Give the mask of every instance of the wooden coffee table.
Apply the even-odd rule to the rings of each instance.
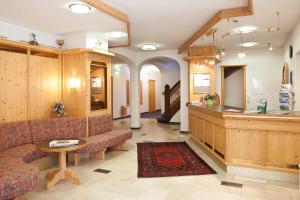
[[[66,158],[67,152],[78,150],[84,148],[87,144],[88,143],[84,140],[79,140],[79,144],[77,145],[68,146],[64,147],[49,147],[49,142],[51,141],[47,141],[36,144],[36,148],[41,151],[48,153],[58,153],[59,155],[59,169],[51,171],[46,176],[47,181],[48,180],[46,188],[49,189],[56,185],[60,180],[64,180],[65,179],[71,182],[71,183],[79,185],[80,184],[80,180],[75,176],[75,171],[71,169],[68,169],[66,165]]]

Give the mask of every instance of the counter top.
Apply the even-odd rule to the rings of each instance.
[[[198,104],[190,104],[189,107],[190,109],[194,109],[209,115],[214,115],[214,117],[223,118],[231,118],[258,119],[263,119],[274,120],[287,121],[285,120],[292,121],[299,121],[300,123],[300,112],[291,112],[286,114],[282,114],[277,112],[272,111],[265,114],[252,113],[248,111],[244,111],[243,109],[229,106],[220,105],[216,105],[210,106]]]

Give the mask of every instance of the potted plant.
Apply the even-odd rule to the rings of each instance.
[[[216,99],[215,95],[213,95],[209,94],[205,96],[204,99],[206,101],[207,105],[213,105],[215,101],[215,97]]]
[[[64,108],[64,103],[62,102],[57,102],[53,105],[52,110],[53,114],[54,113],[57,118],[63,117],[63,116],[67,114],[65,113]]]

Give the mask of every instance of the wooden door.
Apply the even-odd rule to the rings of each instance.
[[[155,91],[156,93],[155,88],[155,80],[149,80],[149,112],[155,112],[156,110],[156,95]]]

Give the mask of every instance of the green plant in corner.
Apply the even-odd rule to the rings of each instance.
[[[204,99],[208,105],[213,105],[216,98],[216,96],[214,95],[209,94],[205,96]]]
[[[65,112],[64,109],[64,103],[62,102],[56,102],[52,107],[52,111],[58,118],[63,116],[67,114]]]

